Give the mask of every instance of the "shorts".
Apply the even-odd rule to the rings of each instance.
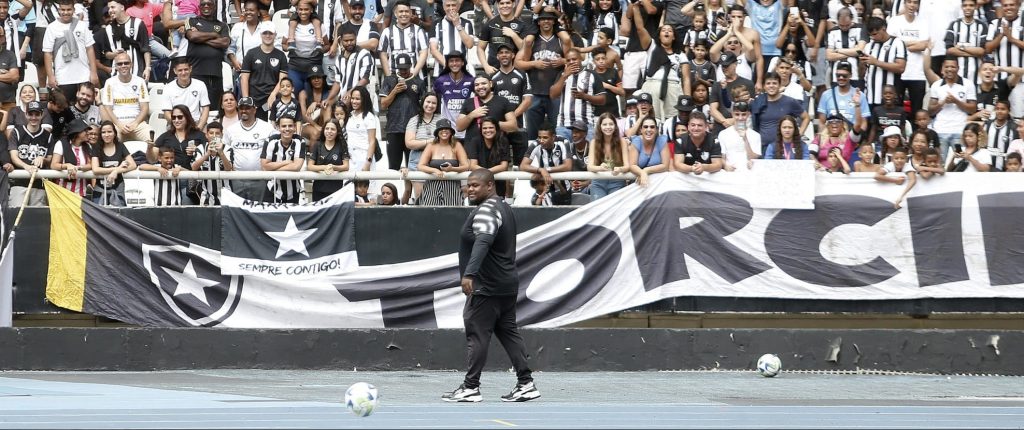
[[[813,73],[811,80],[813,86],[825,86],[828,82],[828,76],[831,69],[828,67],[826,58],[826,48],[818,48],[818,53],[817,60],[812,64],[813,68]]]
[[[638,89],[641,75],[646,69],[646,65],[648,54],[645,50],[641,52],[628,52],[624,54],[622,60],[624,69],[622,81],[624,89]]]
[[[33,63],[40,67],[44,66],[44,57],[42,48],[43,40],[45,36],[46,27],[39,28],[37,25],[33,30],[32,35],[32,39],[30,44],[32,53],[31,60]]]

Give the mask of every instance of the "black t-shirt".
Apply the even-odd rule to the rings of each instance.
[[[178,140],[174,131],[170,130],[157,137],[154,145],[158,148],[166,146],[175,149],[175,164],[180,166],[185,169],[190,169],[192,158],[188,156],[186,150],[190,142],[197,146],[204,145],[207,143],[206,137],[201,131],[195,130],[188,132],[184,140]]]
[[[519,278],[516,263],[516,240],[517,224],[510,206],[497,195],[486,200],[469,215],[461,229],[459,255],[459,267],[461,276],[473,278],[473,296],[514,296],[518,294]],[[485,252],[473,254],[474,246],[480,235],[493,235],[493,240]]]
[[[215,48],[205,43],[196,43],[189,40],[188,44],[187,57],[193,69],[192,74],[193,77],[205,76],[221,76],[222,69],[221,65],[226,54],[226,49]],[[229,27],[222,22],[215,20],[211,20],[201,17],[188,18],[191,26],[202,32],[217,33],[219,37],[229,37]]]
[[[498,43],[506,43],[515,46],[513,41],[502,34],[502,28],[508,27],[515,31],[522,38],[531,35],[537,35],[537,28],[534,23],[521,18],[517,18],[508,22],[503,21],[500,16],[495,16],[486,23],[478,32],[478,39],[488,42],[488,47],[487,60],[488,64],[496,68],[500,66],[496,57]]]
[[[684,155],[684,164],[692,166],[698,162],[705,164],[711,163],[713,159],[719,159],[722,157],[720,144],[708,135],[705,136],[704,141],[700,147],[696,146],[692,141],[690,135],[685,135],[677,139],[673,143],[673,154],[680,154]]]
[[[99,158],[99,167],[110,168],[119,166],[125,159],[131,155],[129,151],[123,143],[117,142],[114,151],[112,155],[107,155],[104,149],[104,145],[98,144],[93,146],[91,152],[91,157]],[[120,174],[114,184],[109,184],[110,187],[116,188],[124,181]]]
[[[283,52],[275,48],[269,53],[264,52],[262,48],[258,47],[248,51],[243,59],[241,73],[249,73],[249,95],[255,99],[257,105],[265,104],[270,94],[278,83],[281,73],[288,73],[288,60]]]
[[[416,76],[406,79],[406,89],[396,95],[387,110],[387,120],[384,132],[389,133],[405,133],[409,120],[419,114],[421,97],[426,93],[427,88],[423,81]],[[383,78],[380,89],[380,99],[386,97],[398,83],[399,78],[396,73]]]
[[[706,61],[702,64],[697,64],[691,60],[690,65],[690,75],[691,83],[696,83],[697,78],[698,79],[709,82],[715,82],[717,79],[717,73],[715,65],[710,61]]]
[[[41,128],[38,132],[34,133],[29,132],[26,126],[16,126],[11,132],[7,147],[7,151],[18,151],[18,157],[25,163],[31,165],[34,159],[40,157],[48,157],[52,152],[52,148],[51,133]],[[28,187],[29,179],[12,179],[12,186]],[[35,181],[33,188],[43,189],[42,181]]]
[[[903,130],[907,117],[905,112],[902,107],[898,105],[891,108],[887,108],[883,105],[875,107],[872,111],[872,120],[876,131],[875,135],[880,136],[886,127],[895,126]]]
[[[313,160],[316,165],[343,165],[345,160],[350,159],[350,155],[346,147],[337,141],[332,148],[327,149],[322,142],[318,142],[311,150],[309,154],[309,159]],[[313,182],[312,189],[314,193],[321,194],[331,194],[341,189],[344,185],[346,181],[328,180],[317,180]]]
[[[665,5],[663,0],[651,0],[657,10],[654,14],[648,14],[645,9],[641,6],[641,14],[643,17],[643,24],[648,33],[654,37],[658,34],[658,27],[661,16],[664,9]],[[629,38],[624,52],[642,52],[646,51],[641,46],[639,37],[636,26],[638,23],[634,22],[630,29]]]
[[[619,115],[619,105],[617,99],[617,95],[603,87],[602,83],[606,83],[610,85],[617,85],[621,82],[615,69],[609,68],[602,74],[598,74],[595,70],[593,75],[599,78],[599,82],[595,82],[595,87],[600,86],[605,95],[606,100],[604,105],[594,106],[594,115],[598,116],[604,113],[609,112],[618,117]]]
[[[0,74],[8,72],[11,69],[18,68],[17,56],[9,49],[0,52]],[[17,87],[17,83],[10,84],[0,82],[0,102],[5,103],[11,103],[15,101],[15,94]]]
[[[503,98],[492,95],[491,100],[485,103],[480,103],[480,99],[476,96],[466,99],[460,113],[467,115],[481,105],[488,107],[488,114],[484,117],[499,121],[503,121],[507,112],[514,111],[515,107]],[[471,121],[466,130],[465,137],[465,141],[467,144],[481,139],[479,124],[485,118],[483,117],[476,120]]]
[[[977,109],[980,110],[985,109],[992,113],[994,112],[995,104],[999,94],[998,85],[993,85],[992,90],[984,91],[979,84],[977,88]]]
[[[498,145],[493,145],[489,148],[484,144],[483,139],[475,139],[467,143],[465,146],[467,158],[471,160],[475,159],[482,168],[490,168],[498,165],[503,161],[507,161],[511,167],[512,159],[511,147],[508,144],[502,145],[504,147],[499,149]],[[504,150],[498,153],[500,149]]]

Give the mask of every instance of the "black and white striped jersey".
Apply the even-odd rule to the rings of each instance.
[[[951,23],[945,35],[945,43],[947,50],[962,44],[966,47],[984,47],[987,40],[988,32],[987,26],[984,23],[977,20],[967,23],[964,19],[960,19]],[[964,79],[971,82],[978,83],[978,74],[980,67],[980,59],[977,57],[957,57],[959,66],[959,76]]]
[[[417,57],[421,51],[428,49],[427,36],[425,31],[417,25],[412,24],[407,27],[402,28],[395,24],[382,31],[379,49],[380,52],[387,53],[393,69],[398,55],[403,54],[411,55],[415,64]]]
[[[363,49],[357,46],[354,52],[346,58],[344,55],[339,55],[336,61],[337,72],[341,75],[335,78],[335,82],[340,83],[340,90],[339,94],[343,95],[353,88],[357,87],[360,80],[365,79],[369,80],[372,75],[376,73],[375,61],[372,54],[369,50]]]
[[[1005,36],[999,43],[998,47],[993,53],[996,59],[996,65],[1006,67],[1024,67],[1024,50],[1011,43]],[[1013,36],[1018,39],[1024,38],[1024,16],[1019,16],[1011,22],[1003,18],[998,19],[988,26],[988,32],[986,40],[992,41],[1001,32],[1001,28],[1004,24],[1009,26]],[[998,80],[1004,80],[1008,78],[1008,72],[1000,72],[998,76]]]
[[[431,40],[437,41],[439,50],[443,56],[456,52],[460,52],[468,55],[469,50],[473,48],[472,46],[466,46],[455,26],[449,19],[440,19],[436,24]],[[470,35],[471,39],[475,33],[474,27],[472,21],[464,18],[460,18],[460,24],[463,28],[463,31]],[[444,63],[436,66],[437,69],[444,69]],[[467,72],[471,71],[470,68]]]
[[[573,89],[592,95],[603,95],[605,91],[599,78],[590,70],[584,70],[569,77],[566,81],[561,96],[561,105],[556,124],[561,127],[569,128],[574,121],[585,121],[588,125],[593,124],[594,114],[594,108],[592,104],[582,98],[575,98],[572,93]]]
[[[864,38],[865,33],[862,27],[858,26],[854,26],[844,33],[839,27],[833,29],[827,33],[826,42],[826,48],[830,50],[837,49],[847,49],[856,47],[859,42]],[[850,57],[843,61],[849,62],[852,66],[852,75],[851,80],[856,80],[861,79],[859,70],[857,57]],[[829,77],[831,81],[834,81],[834,77],[836,62],[830,62],[830,66],[832,73]]]
[[[267,141],[263,148],[261,159],[265,159],[272,162],[287,161],[292,161],[306,158],[306,154],[305,150],[306,146],[305,141],[296,134],[288,145],[281,141],[281,134],[273,134]],[[274,183],[274,197],[275,201],[286,200],[293,200],[301,191],[299,180],[275,180]]]
[[[153,181],[154,189],[154,205],[159,207],[162,206],[181,206],[181,188],[184,181],[173,177],[168,178],[156,179]]]
[[[202,180],[202,192],[200,196],[200,205],[220,205],[220,190],[225,187],[230,189],[230,181],[221,179],[210,179],[206,180]],[[224,162],[221,156],[212,153],[211,156],[204,161],[200,167],[200,171],[216,172],[225,171]],[[210,143],[205,143],[197,146],[195,154],[196,159],[202,158],[210,145]],[[234,152],[232,148],[225,146],[223,152],[228,161],[234,163]]]
[[[882,94],[884,85],[896,85],[899,75],[888,71],[878,66],[871,65],[866,68],[865,75],[865,85],[868,97],[867,102],[871,104],[879,104],[883,102]],[[870,41],[864,48],[864,53],[887,63],[893,63],[900,59],[907,60],[907,51],[904,42],[898,38],[890,36],[885,42]]]

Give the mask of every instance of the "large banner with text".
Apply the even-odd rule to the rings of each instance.
[[[892,300],[925,298],[1024,297],[1024,231],[1020,222],[1024,209],[1024,175],[1005,173],[952,174],[920,181],[898,209],[893,203],[905,187],[875,181],[871,176],[789,173],[791,180],[779,177],[767,188],[754,172],[699,175],[655,174],[647,188],[633,185],[549,223],[518,235],[518,265],[521,281],[518,316],[523,326],[556,327],[672,297],[697,296],[843,300]],[[220,252],[178,240],[144,228],[85,201],[79,210],[61,211],[59,201],[52,210],[51,228],[60,232],[77,231],[64,224],[83,223],[82,244],[90,249],[74,284],[68,284],[67,268],[53,262],[53,243],[47,297],[57,305],[143,325],[287,328],[362,327],[461,328],[465,296],[460,292],[456,253],[425,260],[359,268],[343,274],[290,283],[272,278],[222,274]],[[795,197],[812,190],[813,209],[770,209],[773,194],[788,202],[780,207],[807,207]],[[109,238],[129,238],[112,244]]]

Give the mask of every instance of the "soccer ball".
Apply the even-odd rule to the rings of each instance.
[[[758,360],[756,370],[761,376],[768,377],[775,377],[781,370],[782,363],[778,356],[774,354],[763,354]]]
[[[349,387],[345,394],[345,403],[348,410],[355,415],[361,417],[371,416],[378,404],[378,393],[377,389],[374,385],[363,382],[359,382]]]

